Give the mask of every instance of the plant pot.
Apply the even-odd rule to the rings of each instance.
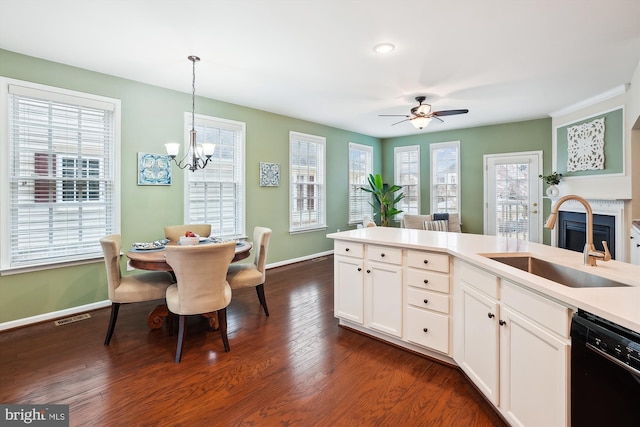
[[[557,186],[555,185],[549,185],[549,186],[546,190],[546,192],[547,196],[553,198],[558,196],[559,194],[559,190]]]

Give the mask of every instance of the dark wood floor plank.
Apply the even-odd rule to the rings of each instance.
[[[182,363],[174,364],[177,337],[170,335],[166,329],[148,330],[146,316],[159,302],[123,305],[110,346],[103,345],[109,314],[109,309],[93,311],[90,319],[57,327],[50,322],[0,333],[0,401],[4,403],[61,403],[70,405],[70,425],[76,426],[150,425],[219,426],[479,426],[503,426],[502,420],[457,369],[408,352],[340,327],[333,315],[333,257],[324,258],[269,270],[265,289],[271,317],[265,317],[254,289],[235,290],[227,313],[231,352],[225,353],[219,332],[210,330],[206,322],[197,317],[189,318]]]

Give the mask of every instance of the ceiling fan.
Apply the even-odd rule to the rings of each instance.
[[[406,117],[406,119],[400,121],[392,124],[392,126],[409,120],[416,128],[421,129],[428,125],[431,121],[434,118],[443,122],[443,120],[438,116],[447,116],[468,113],[468,109],[445,110],[432,112],[430,104],[423,104],[426,98],[425,96],[418,96],[414,99],[419,103],[419,105],[411,109],[411,115],[401,115],[397,114],[393,115],[387,114],[379,115],[382,116],[391,116]]]

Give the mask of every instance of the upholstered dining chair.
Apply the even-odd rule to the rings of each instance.
[[[121,304],[148,301],[165,298],[166,290],[173,282],[172,276],[166,272],[151,272],[132,275],[122,276],[120,267],[121,235],[114,234],[103,237],[100,241],[102,247],[107,274],[108,290],[108,296],[112,303],[110,319],[104,344],[108,346],[115,328],[119,310]]]
[[[266,274],[265,266],[270,237],[272,233],[271,229],[263,227],[254,227],[253,242],[255,254],[253,263],[245,264],[231,264],[227,273],[227,279],[232,289],[236,289],[250,287],[255,287],[259,301],[264,311],[266,316],[270,316],[266,301],[264,289]]]
[[[169,311],[174,314],[179,316],[178,337],[175,362],[180,363],[186,327],[186,320],[188,315],[205,314],[217,311],[220,332],[226,353],[230,350],[227,333],[226,308],[231,300],[231,289],[226,279],[227,270],[235,254],[235,242],[225,242],[227,243],[186,246],[170,245],[166,247],[166,261],[173,269],[178,283],[169,287],[166,292],[166,300]]]
[[[165,226],[164,229],[165,237],[172,242],[178,242],[180,237],[185,235],[186,231],[190,231],[202,237],[209,237],[211,233],[211,224],[185,224],[183,225],[179,225]]]

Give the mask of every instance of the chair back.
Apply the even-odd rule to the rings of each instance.
[[[165,237],[173,242],[178,242],[180,237],[185,235],[186,231],[190,231],[202,237],[209,237],[211,233],[211,224],[185,224],[183,225],[179,225],[165,226],[164,229]]]
[[[265,265],[270,237],[272,233],[271,229],[264,227],[255,227],[253,235],[253,241],[255,252],[254,263],[258,271],[262,273],[262,283],[265,281],[266,275]]]
[[[100,239],[103,252],[107,275],[108,289],[109,300],[115,300],[115,290],[119,287],[121,280],[120,260],[119,262],[121,247],[121,236],[117,234],[112,235],[108,235]]]
[[[231,300],[231,290],[226,279],[227,270],[235,254],[235,241],[218,244],[209,244],[188,246],[170,245],[166,247],[166,262],[171,266],[176,277],[178,294],[178,306],[176,311],[172,310],[177,314],[185,315],[206,313],[226,307]]]

